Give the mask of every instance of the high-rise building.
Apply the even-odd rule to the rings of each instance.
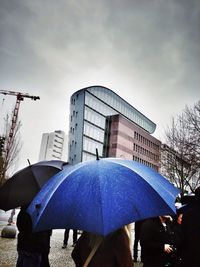
[[[96,149],[98,149],[99,157],[123,157],[139,161],[158,170],[160,165],[160,141],[159,141],[151,135],[156,129],[156,124],[111,90],[101,86],[91,86],[75,92],[70,99],[70,111],[69,144],[69,163],[74,164],[83,161],[94,159],[96,158]]]
[[[50,133],[43,133],[41,143],[39,157],[39,161],[46,160],[59,160],[68,161],[68,143],[67,136],[64,131],[58,130],[55,131]]]

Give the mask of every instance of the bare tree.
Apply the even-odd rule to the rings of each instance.
[[[164,175],[170,179],[175,185],[181,189],[182,195],[189,188],[193,192],[200,182],[200,156],[199,152],[200,128],[200,100],[198,104],[191,108],[186,107],[181,115],[177,119],[173,118],[171,126],[166,130],[165,137],[166,144],[163,148],[162,155],[162,171]]]
[[[189,129],[191,137],[191,145],[194,143],[197,150],[196,152],[199,154],[200,154],[200,101],[199,101],[193,106],[195,107],[188,107],[187,105],[184,111],[185,117],[185,122],[189,123],[188,124]]]
[[[3,152],[0,161],[0,185],[2,185],[9,177],[9,173],[11,169],[16,163],[18,159],[19,153],[21,149],[22,145],[21,144],[20,133],[20,129],[21,125],[20,121],[17,122],[12,135],[12,140],[10,137],[10,142],[8,147],[8,143],[11,125],[12,123],[12,118],[11,120],[8,114],[4,120],[4,127],[3,134],[2,134],[5,139],[4,151]]]
[[[193,179],[193,187],[196,188],[200,183],[200,100],[196,103],[195,103],[193,107],[188,107],[187,105],[184,111],[184,123],[188,125],[189,132],[190,134],[190,138],[188,144],[190,147],[191,153],[196,156],[195,157],[196,172],[195,179]]]
[[[200,135],[200,100],[193,106],[195,107],[188,107],[187,105],[184,111],[184,112],[186,115],[187,119],[190,123],[190,125],[191,129],[196,130]]]

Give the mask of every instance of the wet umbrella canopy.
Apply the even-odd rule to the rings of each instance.
[[[63,229],[67,228],[78,229],[105,235],[117,229],[126,224],[139,220],[160,215],[175,213],[175,207],[174,203],[179,190],[176,188],[163,177],[152,169],[133,161],[114,158],[109,158],[84,162],[62,171],[51,179],[42,189],[29,206],[28,211],[32,218],[33,228],[36,231],[47,229]]]
[[[49,161],[42,161],[32,165],[30,165],[14,174],[0,189],[0,209],[6,210],[17,208],[17,207],[29,204],[44,184],[54,175],[63,169],[63,167],[67,165],[67,163],[59,160],[53,160]]]

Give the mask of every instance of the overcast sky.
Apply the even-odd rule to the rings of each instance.
[[[81,0],[0,0],[0,89],[22,92],[40,96],[41,100],[34,102],[27,98],[21,103],[19,117],[22,123],[21,134],[23,144],[18,169],[27,165],[27,157],[34,164],[38,159],[42,133],[60,130],[68,131],[69,103],[70,96],[76,91],[87,86],[100,85],[110,88],[157,124],[154,136],[162,141],[164,129],[170,124],[171,117],[181,113],[186,104],[190,106],[200,99],[200,1],[195,0]],[[0,95],[0,104],[1,132],[3,127],[3,114],[10,111],[17,99],[13,96],[6,96]]]

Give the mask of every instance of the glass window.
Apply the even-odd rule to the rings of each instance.
[[[152,122],[142,114],[124,100],[122,99],[111,91],[105,88],[99,87],[93,87],[86,89],[92,94],[96,96],[96,98],[92,97],[93,96],[86,92],[86,104],[90,106],[94,109],[96,108],[101,113],[105,115],[105,116],[112,115],[119,113],[120,113],[138,124],[139,125],[146,130],[151,133],[155,130],[155,124]],[[99,98],[106,103],[108,104],[106,105],[99,100],[97,99],[98,98]],[[113,107],[113,109],[107,106],[108,105],[109,105]]]
[[[102,144],[98,142],[88,138],[84,136],[83,139],[83,150],[87,151],[96,155],[96,147],[98,150],[99,156],[102,156],[103,148],[103,144]]]
[[[104,142],[104,130],[98,128],[91,124],[87,122],[84,122],[84,134],[88,136],[101,142]]]
[[[96,110],[98,110],[98,112],[106,116],[111,115],[117,114],[117,112],[113,109],[102,102],[94,97],[87,93],[86,92],[85,103],[93,109]]]
[[[87,107],[85,107],[85,109],[84,118],[94,124],[102,128],[105,128],[105,117]]]
[[[96,158],[96,156],[94,155],[89,154],[85,152],[83,152],[82,155],[82,161],[84,161],[95,160]]]

